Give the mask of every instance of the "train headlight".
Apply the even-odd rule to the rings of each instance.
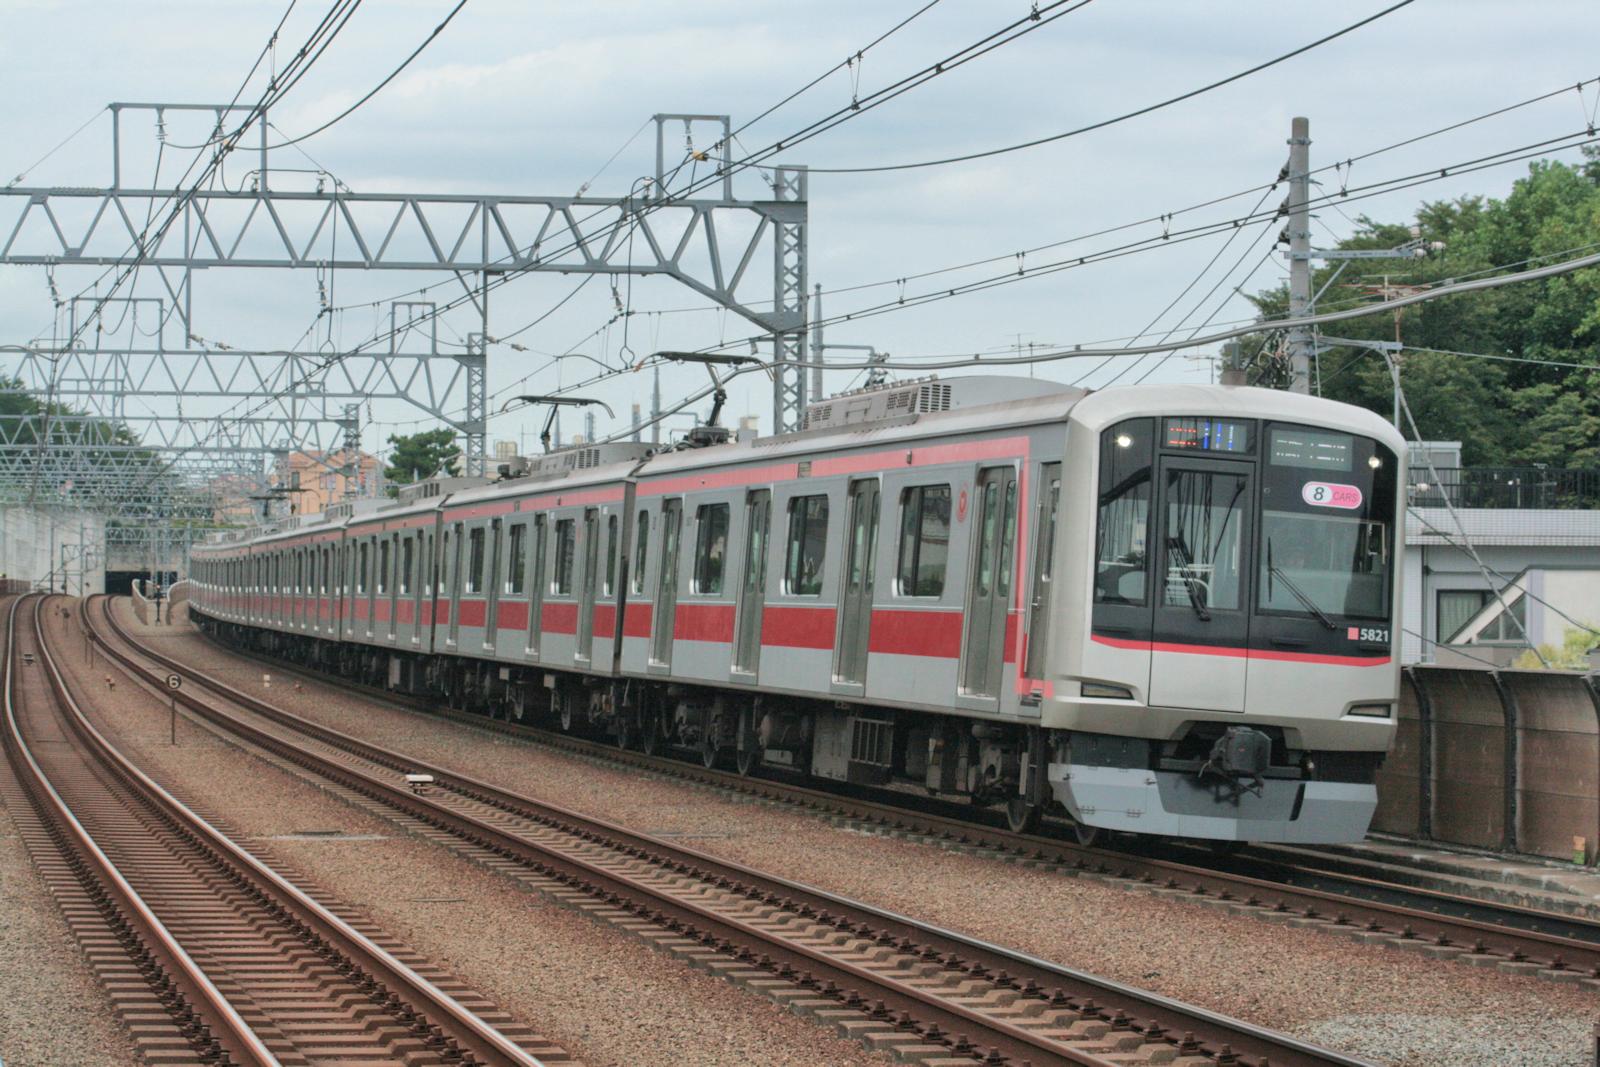
[[[1393,707],[1387,703],[1354,704],[1349,710],[1350,715],[1366,717],[1387,719],[1391,717]]]
[[[1132,700],[1134,695],[1128,687],[1090,682],[1082,682],[1081,687],[1081,692],[1084,697],[1093,697]]]

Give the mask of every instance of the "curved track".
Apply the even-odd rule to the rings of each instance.
[[[140,646],[120,628],[103,598],[85,610],[107,653],[152,680],[175,667],[197,682],[178,698],[202,718],[314,773],[375,800],[393,812],[487,851],[496,864],[520,865],[592,899],[592,911],[803,1012],[810,1013],[869,1045],[914,1061],[1093,1065],[1099,1067],[1146,1062],[1203,1065],[1351,1065],[1363,1062],[1259,1027],[986,943],[519,795],[299,718]],[[417,790],[407,783],[407,774],[432,777]]]
[[[881,790],[868,795],[798,784],[779,776],[750,776],[698,765],[668,756],[643,753],[555,731],[450,710],[230,647],[230,651],[333,685],[488,730],[594,758],[827,812],[898,833],[932,836],[1030,861],[1064,866],[1078,873],[1124,881],[1164,894],[1225,907],[1263,919],[1313,927],[1350,938],[1563,982],[1600,980],[1600,921],[1351,874],[1310,860],[1301,849],[1297,855],[1269,848],[1226,859],[1210,858],[1194,847],[1157,844],[1167,855],[1155,855],[1149,847],[1118,848],[1081,845],[1062,836],[1015,833],[982,819],[987,813]],[[1191,857],[1190,863],[1168,857],[1173,852]]]
[[[85,949],[145,1058],[151,1062],[274,1065],[369,1063],[515,1065],[529,1067],[570,1058],[374,929],[359,929],[246,851],[135,767],[89,722],[46,643],[41,618],[47,599],[23,596],[8,611],[5,747],[12,769],[60,863],[36,855],[36,862],[63,901],[80,891],[97,915],[68,914]]]

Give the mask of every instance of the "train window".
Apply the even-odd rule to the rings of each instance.
[[[1100,458],[1095,593],[1095,603],[1145,605],[1147,596],[1147,548],[1150,513],[1153,452],[1153,420],[1136,418],[1114,426],[1102,433]]]
[[[1169,606],[1193,604],[1197,609],[1230,610],[1240,607],[1242,549],[1248,479],[1242,474],[1178,469],[1165,472],[1165,498],[1167,562],[1161,603]]]
[[[386,538],[379,546],[379,562],[377,584],[377,592],[384,595],[389,591],[391,559],[391,547],[389,542]]]
[[[422,587],[424,593],[431,596],[433,592],[434,570],[434,561],[433,552],[434,536],[430,531],[424,538],[424,549],[419,560],[419,583]]]
[[[363,542],[359,548],[359,562],[357,572],[357,593],[364,593],[368,591],[369,571],[369,543]]]
[[[792,498],[789,504],[789,516],[784,575],[784,591],[790,595],[820,596],[822,589],[828,519],[828,498],[824,494]]]
[[[728,504],[700,505],[696,512],[697,534],[693,590],[697,594],[720,594],[723,588],[723,576],[730,517],[730,509]]]
[[[641,512],[638,516],[638,525],[635,557],[631,581],[631,592],[635,594],[643,594],[645,589],[645,575],[647,555],[649,524],[649,512]]]
[[[399,582],[399,593],[403,595],[410,594],[412,590],[413,576],[415,561],[414,542],[413,538],[408,537],[402,540]]]
[[[570,518],[556,522],[556,548],[555,571],[552,586],[552,592],[558,595],[570,595],[572,591],[575,554],[575,521]]]
[[[608,597],[615,595],[615,578],[619,546],[618,541],[618,525],[619,521],[617,515],[610,515],[607,521],[607,550],[605,575],[603,595]]]
[[[482,592],[484,588],[483,579],[485,531],[481,527],[468,532],[468,563],[464,591],[468,593]]]
[[[504,592],[511,594],[521,594],[525,591],[526,569],[526,524],[520,524],[512,527],[510,532],[508,576],[504,586]]]
[[[903,596],[936,597],[942,595],[945,583],[949,548],[951,491],[949,485],[912,487],[903,491],[901,499],[901,528],[896,592]]]

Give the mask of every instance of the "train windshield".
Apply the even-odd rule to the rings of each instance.
[[[1390,618],[1397,463],[1392,451],[1370,439],[1321,429],[1269,423],[1265,439],[1257,585],[1258,607],[1260,611],[1313,616],[1332,628],[1334,617],[1379,620]]]

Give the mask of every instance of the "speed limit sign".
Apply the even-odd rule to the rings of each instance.
[[[180,675],[174,673],[167,675],[166,682],[167,687],[172,690],[177,690],[181,688],[182,682]]]

